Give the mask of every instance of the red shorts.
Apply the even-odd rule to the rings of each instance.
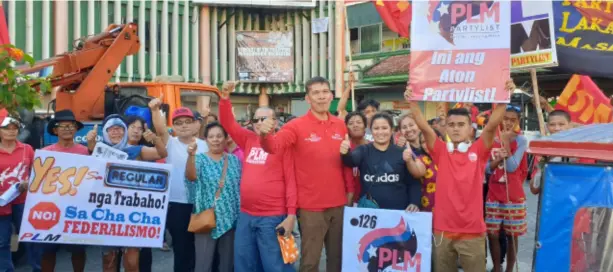
[[[505,234],[511,236],[521,236],[527,233],[526,208],[525,201],[521,201],[508,203],[503,203],[487,199],[486,204],[486,218],[485,220],[487,228],[487,232],[490,234],[498,234],[502,228],[504,228]]]

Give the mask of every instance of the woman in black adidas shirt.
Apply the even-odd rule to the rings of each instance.
[[[411,149],[405,149],[391,143],[393,122],[390,116],[379,112],[371,118],[371,126],[374,142],[360,146],[350,151],[351,144],[348,135],[342,143],[340,150],[343,163],[349,167],[358,167],[360,174],[360,179],[362,191],[359,197],[372,199],[378,208],[386,209],[403,210],[414,212],[419,211],[419,206],[421,195],[421,183],[409,174],[409,168],[418,167]]]

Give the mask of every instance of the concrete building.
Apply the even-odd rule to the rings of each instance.
[[[336,79],[343,77],[343,64],[337,65],[336,57],[343,53],[343,47],[335,46],[338,29],[343,29],[344,18],[336,7],[342,7],[342,1],[283,1],[282,7],[273,1],[268,5],[246,5],[238,1],[230,1],[104,0],[58,1],[45,0],[41,1],[30,0],[18,1],[3,1],[11,42],[39,60],[72,50],[75,40],[101,32],[110,24],[118,24],[135,21],[139,26],[138,34],[141,40],[141,47],[138,54],[126,58],[114,75],[114,81],[150,81],[161,75],[181,75],[187,81],[221,86],[224,81],[237,79],[236,62],[236,32],[244,30],[265,31],[291,31],[294,38],[293,54],[295,75],[293,82],[276,84],[262,83],[240,84],[233,99],[237,115],[242,116],[255,109],[258,104],[258,96],[263,88],[268,88],[271,105],[283,111],[301,115],[307,109],[304,100],[304,82],[315,75],[323,76],[329,79],[334,89],[344,83]],[[311,21],[316,18],[328,18],[327,30],[314,35]],[[215,111],[215,100],[212,107]]]

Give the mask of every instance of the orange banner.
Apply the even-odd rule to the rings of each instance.
[[[610,104],[609,100],[592,80],[587,76],[573,75],[558,99],[555,109],[559,109],[567,111],[571,116],[572,121],[581,124],[604,123],[612,122],[612,114],[613,108]]]

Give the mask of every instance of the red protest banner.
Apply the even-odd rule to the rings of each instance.
[[[612,121],[612,114],[613,108],[610,104],[609,100],[592,80],[589,76],[573,75],[558,99],[555,109],[559,109],[567,111],[571,116],[572,121],[581,124],[604,123],[608,123]]]
[[[412,12],[411,5],[408,0],[395,1],[391,1],[375,0],[374,3],[377,10],[382,19],[388,28],[403,37],[409,37],[409,26],[411,22]]]
[[[4,9],[1,2],[0,3],[0,45],[3,44],[10,44],[10,40],[9,33],[5,16]],[[10,3],[13,4],[15,3]]]

